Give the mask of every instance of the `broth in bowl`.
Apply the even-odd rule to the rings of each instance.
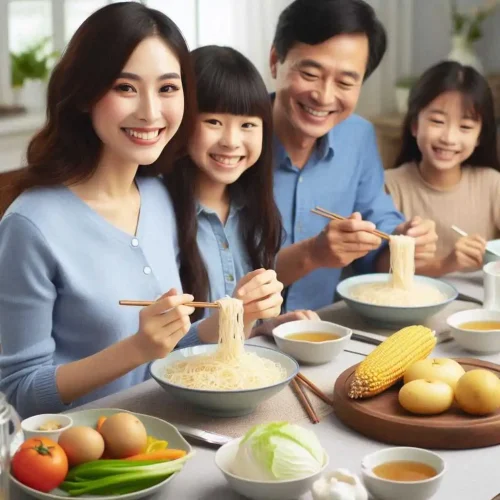
[[[299,333],[288,334],[285,338],[287,339],[299,341],[318,342],[323,342],[335,340],[341,338],[341,336],[325,332],[303,332]]]
[[[381,464],[373,468],[373,473],[380,478],[395,481],[420,481],[429,479],[437,475],[437,471],[429,465],[420,462],[400,460],[402,461],[392,461]]]
[[[493,330],[500,330],[500,321],[471,321],[460,324],[459,327],[460,329],[465,330],[490,331]]]

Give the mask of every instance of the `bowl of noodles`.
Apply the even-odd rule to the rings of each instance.
[[[440,280],[430,277],[415,275],[414,253],[415,243],[413,238],[406,236],[390,236],[390,261],[391,269],[390,273],[381,273],[362,275],[348,278],[340,283],[337,288],[337,292],[351,309],[372,322],[388,325],[400,326],[421,323],[438,312],[458,297],[458,292],[453,286]]]
[[[343,281],[338,285],[337,292],[351,309],[366,319],[377,324],[399,326],[422,323],[428,318],[441,310],[448,304],[457,298],[458,292],[452,285],[433,278],[422,276],[414,276],[414,283],[419,290],[416,299],[411,293],[403,296],[395,294],[385,288],[390,282],[392,276],[388,273],[362,275],[349,278]],[[427,295],[424,290],[432,292]],[[419,293],[423,290],[423,295]]]
[[[243,330],[243,306],[239,299],[225,298],[216,302],[220,305],[219,314],[219,342],[215,344],[206,344],[175,350],[164,358],[154,361],[150,366],[151,375],[161,387],[176,399],[190,404],[195,411],[212,416],[239,416],[252,413],[258,405],[283,390],[296,375],[299,369],[297,362],[291,357],[277,350],[262,346],[246,345]]]

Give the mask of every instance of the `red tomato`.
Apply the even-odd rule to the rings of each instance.
[[[36,437],[28,440],[23,443],[13,457],[11,465],[11,472],[16,479],[27,486],[42,492],[48,492],[60,485],[64,480],[68,471],[68,462],[67,457],[63,449],[55,442],[49,439],[41,437]]]

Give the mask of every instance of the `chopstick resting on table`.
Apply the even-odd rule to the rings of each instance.
[[[322,391],[312,382],[309,379],[299,372],[297,375],[297,377],[301,382],[309,387],[309,388],[313,393],[327,404],[331,406],[333,406],[333,401]]]
[[[311,212],[316,214],[330,219],[331,220],[347,220],[347,218],[334,213],[324,209],[320,207],[315,207],[315,209],[312,209]],[[372,232],[381,238],[386,240],[390,240],[390,235],[376,229],[372,231]]]
[[[156,301],[151,301],[129,300],[120,300],[119,303],[120,305],[129,306],[147,306],[152,305]],[[221,307],[216,303],[212,302],[191,302],[184,304],[189,307],[202,308],[217,308]]]
[[[295,378],[291,382],[293,388],[302,405],[307,413],[312,423],[319,423],[319,419],[308,397],[303,390]]]

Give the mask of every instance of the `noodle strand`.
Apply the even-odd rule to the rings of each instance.
[[[166,369],[165,376],[168,381],[174,384],[194,389],[227,391],[231,390],[259,388],[272,385],[281,381],[286,377],[286,370],[279,364],[250,352],[245,352],[244,343],[245,342],[243,316],[243,304],[241,300],[232,298],[225,298],[215,301],[220,305],[219,312],[219,337],[217,350],[213,353],[196,356],[175,363]]]
[[[366,303],[384,306],[422,306],[436,304],[445,300],[446,296],[434,286],[428,284],[415,282],[414,278],[415,270],[415,241],[413,237],[399,235],[390,237],[390,280],[385,283],[372,283],[359,285],[350,290],[351,298]]]

